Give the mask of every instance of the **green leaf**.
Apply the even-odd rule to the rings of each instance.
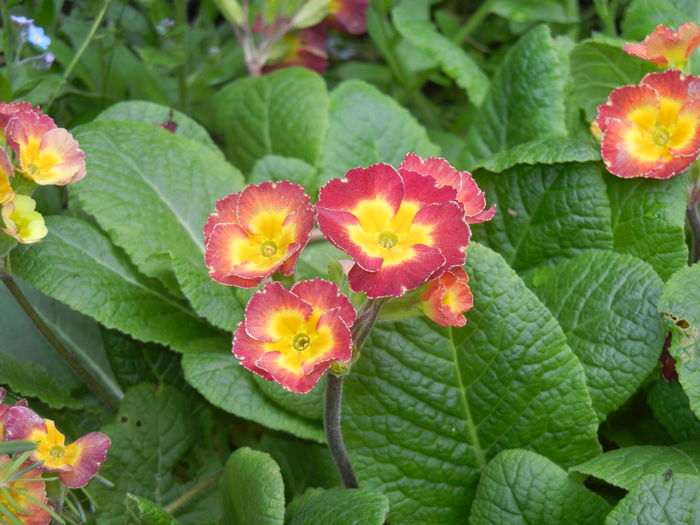
[[[636,391],[657,363],[666,333],[655,307],[663,290],[663,283],[649,265],[633,257],[612,252],[594,251],[582,254],[532,275],[533,289],[558,321],[567,338],[567,342],[583,365],[593,405],[601,420],[618,408]]]
[[[174,134],[194,141],[206,146],[218,155],[224,155],[211,138],[205,128],[193,119],[181,112],[165,106],[151,102],[143,101],[125,101],[114,104],[103,111],[92,121],[127,121],[140,122],[155,125],[165,124],[171,120],[177,124]]]
[[[481,70],[475,61],[459,46],[443,35],[437,32],[430,20],[422,20],[415,17],[405,1],[391,11],[395,27],[402,36],[418,48],[425,51],[440,64],[441,68],[450,78],[454,79],[458,86],[466,90],[471,101],[477,106],[481,105],[486,95],[489,85],[489,79]]]
[[[225,520],[226,525],[245,525],[249,524],[264,525],[282,525],[284,521],[285,510],[284,487],[282,476],[279,467],[268,454],[244,447],[232,453],[226,464],[222,483],[223,487]]]
[[[607,174],[605,178],[610,199],[614,247],[615,251],[631,254],[651,264],[662,279],[666,280],[676,271],[686,266],[688,258],[688,249],[685,238],[685,216],[688,182],[686,175],[677,176],[665,181],[648,179],[623,179]]]
[[[327,525],[331,523],[335,525],[382,525],[389,509],[389,503],[386,497],[382,493],[361,489],[339,489],[326,490],[320,489],[311,489],[291,502],[287,510],[286,525]]]
[[[658,310],[665,315],[667,322],[672,334],[672,342],[669,351],[675,359],[679,380],[687,395],[690,403],[690,407],[700,418],[700,340],[698,336],[700,329],[700,262],[692,266],[684,268],[675,273],[668,281],[658,305]]]
[[[74,134],[87,155],[90,175],[71,189],[86,212],[94,216],[115,243],[124,249],[142,273],[150,277],[156,277],[177,293],[179,286],[196,311],[215,325],[228,330],[240,320],[244,305],[251,293],[218,284],[209,277],[204,261],[204,242],[202,229],[217,200],[242,188],[242,177],[238,171],[208,148],[154,126],[133,122],[96,122],[82,127]]]
[[[673,473],[669,479],[658,475],[648,476],[617,505],[605,520],[605,525],[696,525],[700,520],[700,476]]]
[[[680,384],[676,382],[667,382],[659,379],[649,391],[647,400],[655,416],[669,432],[676,442],[700,439],[700,420],[690,408],[688,399]]]
[[[662,24],[676,29],[685,22],[694,22],[700,25],[700,4],[694,0],[634,0],[626,10],[622,26],[624,37],[630,40],[642,40],[655,29],[658,25]]]
[[[178,525],[179,522],[173,518],[171,514],[166,511],[146,498],[127,493],[125,502],[127,515],[127,523],[137,525]]]
[[[494,457],[483,471],[471,509],[469,525],[531,524],[536,525],[547,523],[561,524],[600,525],[611,508],[603,498],[585,488],[582,483],[574,480],[564,470],[548,459],[533,452],[522,450],[506,450]]]
[[[570,56],[571,70],[575,99],[578,106],[584,110],[586,120],[590,123],[596,118],[598,105],[605,103],[611,91],[623,85],[638,83],[646,73],[656,70],[653,64],[627,54],[618,46],[606,42],[587,40],[576,45]]]
[[[251,372],[243,368],[231,354],[203,353],[185,356],[182,363],[186,379],[194,387],[212,404],[240,417],[254,421],[273,429],[285,431],[302,438],[311,439],[322,443],[326,441],[320,421],[308,419],[292,413],[270,399],[258,388]]]
[[[323,184],[333,178],[341,177],[352,168],[383,162],[398,166],[408,152],[415,152],[422,156],[433,156],[439,154],[439,149],[429,140],[426,132],[407,110],[403,108],[393,99],[381,93],[375,88],[361,81],[352,80],[341,83],[331,94],[330,111],[330,125],[319,163],[320,175],[320,183]]]
[[[344,426],[347,446],[362,487],[381,490],[391,499],[390,523],[456,523],[467,515],[480,474],[489,459],[504,449],[526,447],[565,465],[598,454],[599,446],[596,439],[597,420],[586,388],[583,369],[566,344],[565,337],[554,318],[499,255],[473,242],[466,261],[475,303],[464,329],[442,328],[424,318],[392,323],[378,323],[346,381]]]
[[[268,397],[287,410],[304,418],[312,420],[322,421],[323,415],[325,384],[325,378],[321,378],[310,392],[303,394],[298,394],[284,389],[279,383],[268,381],[257,375],[252,375],[259,389]]]
[[[575,466],[571,470],[602,479],[611,484],[630,491],[641,484],[646,475],[653,475],[662,478],[670,468],[674,474],[693,474],[697,475],[700,470],[700,441],[694,441],[672,446],[635,446],[611,451]]]
[[[155,282],[140,275],[121,251],[114,247],[106,236],[89,224],[75,218],[54,216],[46,218],[49,234],[40,244],[20,246],[12,255],[12,267],[14,272],[44,293],[93,318],[106,326],[132,335],[140,340],[168,345],[179,351],[185,351],[227,344],[221,336],[179,301],[170,297]]]
[[[566,123],[564,78],[559,56],[547,26],[541,25],[531,30],[509,49],[494,76],[488,94],[468,132],[466,143],[458,162],[460,166],[470,166],[476,161],[528,141],[552,137],[562,137],[567,135]]]
[[[485,190],[487,203],[497,203],[497,213],[490,222],[471,226],[474,238],[501,253],[509,264],[519,272],[527,272],[541,265],[551,265],[591,249],[612,249],[612,234],[610,226],[610,207],[599,168],[592,164],[565,163],[552,165],[516,166],[500,174],[478,172],[475,176],[481,189]]]
[[[585,141],[577,139],[561,138],[538,139],[522,143],[476,162],[475,165],[469,166],[470,171],[482,168],[495,173],[504,171],[518,164],[526,164],[530,165],[541,164],[556,164],[568,162],[583,162],[600,160],[600,149],[590,141]]]
[[[265,181],[272,181],[287,180],[303,186],[310,195],[314,195],[318,188],[318,179],[316,169],[302,160],[291,157],[284,157],[276,155],[268,155],[257,160],[251,172],[249,179],[250,184],[258,184]]]
[[[306,68],[286,68],[261,77],[240,79],[221,90],[214,100],[214,106],[217,116],[217,127],[223,132],[227,145],[228,158],[246,174],[250,172],[256,160],[271,154],[298,158],[311,165],[316,165],[328,124],[328,95],[323,78]]]

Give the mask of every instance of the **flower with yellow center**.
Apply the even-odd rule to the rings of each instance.
[[[24,195],[16,195],[12,201],[2,207],[1,215],[6,227],[0,229],[0,230],[17,239],[20,243],[27,244],[37,242],[45,237],[48,233],[43,216],[39,212],[35,211],[36,203],[31,197]]]
[[[15,193],[11,185],[11,179],[14,175],[14,171],[11,164],[6,151],[4,149],[0,149],[0,206],[4,205],[13,200]]]
[[[12,462],[10,457],[6,455],[0,455],[0,480],[8,476],[8,481],[0,483],[0,485],[4,490],[0,492],[0,506],[10,512],[13,519],[8,522],[13,523],[20,523],[24,525],[49,525],[52,516],[39,504],[47,505],[45,482],[41,479],[41,469],[37,468],[26,471],[15,479],[7,474]],[[4,514],[0,514],[3,519],[8,517]]]
[[[700,27],[693,23],[685,23],[680,26],[677,32],[661,24],[640,43],[628,43],[623,46],[623,50],[631,55],[656,64],[660,67],[665,67],[683,70],[691,54],[700,44]]]
[[[441,326],[465,326],[466,320],[463,314],[473,306],[473,298],[468,285],[468,277],[463,267],[456,267],[449,270],[439,278],[429,282],[421,297],[421,303],[423,311],[428,317]]]

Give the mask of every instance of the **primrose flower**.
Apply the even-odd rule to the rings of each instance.
[[[14,173],[9,157],[4,149],[0,149],[0,206],[4,206],[14,199],[15,195],[10,180]]]
[[[109,438],[105,434],[98,432],[93,432],[81,437],[69,445],[65,445],[65,436],[57,430],[52,420],[42,418],[27,407],[11,407],[8,412],[5,428],[5,436],[7,440],[28,440],[38,442],[37,448],[30,457],[30,461],[43,461],[41,468],[48,471],[57,472],[63,484],[70,488],[79,488],[85,486],[95,475],[106,458],[107,451],[111,443]]]
[[[609,172],[622,178],[641,177],[664,179],[684,171],[700,154],[700,77],[689,75],[684,77],[679,70],[668,70],[662,73],[651,73],[645,76],[639,85],[623,86],[614,90],[610,95],[606,104],[599,106],[597,122],[603,134],[601,148],[603,160]]]
[[[36,468],[25,472],[15,479],[10,476],[8,481],[1,484],[4,490],[0,494],[0,507],[11,513],[10,517],[15,518],[8,523],[20,523],[24,525],[48,525],[51,520],[50,514],[39,503],[47,506],[47,499],[44,481],[40,480],[41,474],[41,468]],[[4,479],[12,462],[8,455],[0,455],[0,479]],[[2,514],[3,519],[7,516]],[[9,495],[11,501],[7,500]]]
[[[685,23],[680,26],[676,32],[664,25],[660,25],[640,43],[626,43],[622,49],[629,54],[650,62],[656,63],[660,67],[666,67],[678,69],[683,69],[694,49],[700,45],[700,27],[692,23]]]
[[[0,230],[17,239],[20,243],[29,244],[36,242],[44,238],[48,233],[43,216],[39,212],[35,211],[36,203],[32,198],[25,195],[16,195],[12,201],[2,207],[1,214],[5,224],[5,228],[0,227]]]
[[[352,291],[365,293],[368,297],[397,297],[441,275],[446,269],[463,264],[470,233],[462,205],[457,202],[457,191],[449,186],[439,186],[434,179],[409,170],[396,169],[386,164],[378,164],[365,168],[356,168],[349,171],[343,179],[333,179],[322,188],[316,210],[321,232],[331,243],[351,256],[356,261],[347,278]]]
[[[313,226],[314,214],[308,197],[301,186],[287,181],[279,181],[247,186],[242,192],[230,195],[217,202],[215,214],[210,215],[204,230],[206,249],[205,260],[212,278],[220,283],[244,288],[252,288],[279,270],[285,275],[292,275],[300,253],[307,243]]]
[[[321,24],[310,28],[306,28],[295,32],[290,32],[285,34],[280,41],[279,45],[284,49],[282,57],[273,63],[265,65],[262,70],[263,73],[268,73],[281,68],[296,66],[305,67],[319,73],[325,72],[328,67],[328,56],[326,50],[326,31]]]
[[[26,102],[8,103],[0,102],[0,139],[5,140],[5,128],[10,119],[18,112],[29,113],[34,113],[41,116],[41,111],[39,107],[33,107],[30,103]],[[46,118],[51,118],[47,116]]]
[[[7,124],[5,131],[8,142],[15,152],[19,161],[21,171],[25,177],[41,185],[64,185],[81,180],[86,175],[85,155],[71,134],[63,128],[57,128],[52,119],[46,115],[27,112],[16,112]]]
[[[288,292],[279,282],[267,282],[263,290],[255,293],[247,305],[243,322],[239,324],[234,335],[233,351],[244,367],[268,380],[277,382],[286,389],[298,393],[309,392],[334,361],[348,361],[352,355],[352,337],[349,329],[354,323],[356,314],[349,300],[341,293],[336,285],[321,279],[298,281]]]
[[[2,404],[4,397],[6,392],[4,388],[0,387],[0,442],[4,441],[5,429],[5,421],[7,417],[7,414],[10,408],[16,406],[27,406],[27,401],[23,399],[19,401],[12,405]]]
[[[45,33],[44,29],[40,27],[33,24],[29,24],[27,31],[27,41],[31,44],[43,51],[46,51],[51,43],[51,39]]]
[[[368,0],[330,0],[328,3],[328,9],[330,13],[328,19],[335,28],[353,35],[365,34],[367,28],[366,21],[366,13],[369,4]]]
[[[457,200],[463,205],[465,212],[465,219],[468,224],[485,222],[492,219],[496,211],[495,205],[485,211],[485,194],[480,189],[469,172],[456,170],[446,159],[433,157],[424,159],[414,153],[408,153],[399,167],[401,169],[416,171],[422,175],[432,177],[441,186],[448,186],[457,190]]]
[[[468,285],[468,276],[463,267],[453,267],[437,279],[430,281],[421,297],[421,305],[424,313],[437,324],[443,326],[455,326],[460,327],[466,325],[466,319],[463,314],[473,306],[473,298]]]

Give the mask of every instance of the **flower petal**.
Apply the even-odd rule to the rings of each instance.
[[[463,265],[466,257],[466,249],[471,236],[471,231],[464,218],[463,209],[457,203],[451,202],[450,203],[429,205],[421,209],[414,218],[413,225],[424,225],[431,228],[432,246],[440,250],[445,259],[444,268]]]
[[[465,326],[466,320],[463,314],[473,306],[473,298],[468,285],[468,277],[463,267],[456,267],[450,269],[438,279],[429,282],[422,296],[422,307],[427,316],[441,326]]]
[[[217,201],[215,208],[215,212],[209,215],[207,222],[203,230],[206,245],[208,243],[214,228],[217,224],[224,223],[238,223],[237,214],[237,209],[240,193],[234,193],[236,194],[231,194]]]
[[[607,132],[607,123],[610,119],[629,120],[646,128],[651,128],[655,124],[660,105],[658,93],[650,86],[642,84],[619,87],[611,92],[606,103],[598,106],[598,116],[596,121],[603,132]]]
[[[295,284],[290,291],[323,313],[333,309],[339,309],[340,315],[342,319],[348,327],[352,327],[356,319],[356,312],[349,300],[334,283],[318,278],[315,279],[300,281]]]
[[[237,223],[248,232],[256,234],[264,233],[268,230],[279,229],[290,214],[305,205],[310,210],[310,199],[301,186],[287,181],[267,182],[256,185],[248,185],[240,194],[237,207]],[[270,230],[267,237],[272,237],[275,232]]]
[[[608,171],[622,178],[643,177],[663,163],[663,149],[654,145],[643,135],[635,124],[629,121],[610,118],[607,122],[607,128],[601,146],[601,154]]]
[[[286,289],[279,282],[268,282],[263,289],[255,293],[251,298],[245,310],[245,328],[247,333],[256,340],[270,342],[275,341],[294,333],[297,324],[310,318],[313,310],[312,306]]]
[[[404,182],[404,193],[403,202],[416,202],[421,204],[444,203],[457,200],[458,188],[450,185],[442,185],[433,177],[421,174],[415,171],[405,170],[400,169],[399,172]]]
[[[255,363],[265,352],[265,343],[252,338],[245,330],[245,322],[240,322],[234,334],[232,349],[234,355],[238,358],[241,365],[252,372],[257,374],[265,379],[269,381],[274,381],[274,378],[266,371],[258,367]]]
[[[59,476],[64,485],[70,488],[80,488],[86,485],[95,475],[99,470],[101,464],[105,461],[108,449],[111,443],[110,439],[104,434],[100,432],[93,432],[83,436],[71,444],[66,447],[67,453],[72,459],[71,463],[72,471],[60,472]]]

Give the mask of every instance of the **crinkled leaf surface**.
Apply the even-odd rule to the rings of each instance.
[[[379,489],[391,499],[390,523],[454,523],[467,515],[480,474],[490,458],[506,448],[528,447],[564,465],[595,455],[599,449],[596,438],[597,419],[591,405],[581,365],[566,344],[565,336],[551,314],[499,255],[473,242],[466,261],[475,304],[463,329],[442,328],[424,318],[376,325],[346,381],[344,400],[346,442],[362,487]]]
[[[648,262],[664,280],[668,279],[674,272],[686,266],[688,258],[688,249],[685,238],[685,216],[688,182],[686,175],[679,175],[665,181],[639,178],[633,179],[623,179],[607,174],[605,178],[610,200],[614,249],[622,253],[628,253]]]
[[[245,419],[253,420],[270,428],[285,431],[300,437],[321,442],[325,439],[320,421],[306,418],[290,412],[266,396],[258,387],[252,373],[242,367],[232,354],[216,353],[191,354],[182,361],[186,379],[194,387],[210,402],[216,406]]]
[[[676,361],[676,369],[681,383],[688,397],[691,408],[699,418],[700,416],[700,263],[684,268],[675,273],[668,281],[657,308],[666,318],[672,334],[672,342],[669,351]]]
[[[311,391],[305,394],[298,394],[284,389],[279,383],[268,381],[257,375],[252,375],[259,389],[268,397],[284,408],[304,418],[312,420],[322,421],[323,417],[324,395],[326,379],[323,376]]]
[[[241,319],[243,306],[251,293],[218,284],[209,277],[204,261],[204,242],[202,229],[217,200],[241,190],[243,180],[239,172],[209,148],[170,133],[158,127],[136,122],[97,122],[82,127],[74,134],[87,154],[90,176],[71,188],[85,210],[92,215],[118,246],[122,247],[141,271],[148,276],[158,278],[173,289],[173,270],[181,289],[196,311],[221,328],[230,329]]]
[[[647,401],[653,412],[655,417],[666,429],[676,442],[681,442],[691,440],[700,440],[700,420],[690,408],[688,399],[680,384],[676,382],[669,382],[659,379],[648,392]]]
[[[299,159],[291,157],[284,157],[277,155],[268,155],[257,160],[253,168],[249,178],[249,184],[258,184],[265,181],[272,181],[287,180],[303,186],[310,195],[314,195],[318,188],[317,173],[315,168],[307,163]]]
[[[279,467],[269,454],[244,447],[235,451],[230,457],[226,464],[222,481],[222,486],[224,498],[225,525],[283,525],[285,513],[285,500],[283,479]]]
[[[348,490],[339,488],[327,490],[319,489],[310,489],[303,495],[294,499],[288,507],[285,525],[353,525],[357,524],[368,525],[382,525],[389,509],[389,503],[385,495],[378,492],[362,489],[352,489]]]
[[[414,152],[422,156],[433,156],[439,154],[439,148],[430,142],[426,132],[407,110],[403,108],[393,99],[381,93],[374,87],[362,81],[352,80],[342,83],[331,92],[330,115],[330,125],[319,163],[321,185],[333,178],[341,177],[352,168],[383,162],[398,166],[408,152]]]
[[[604,499],[584,487],[582,483],[574,480],[560,467],[548,459],[531,451],[521,450],[507,450],[500,453],[489,462],[482,474],[471,509],[469,520],[470,525],[500,525],[508,523],[514,525],[539,525],[547,523],[591,525],[600,525],[611,508]]]
[[[700,441],[693,441],[671,446],[636,446],[619,449],[608,452],[576,466],[571,470],[603,479],[609,483],[627,490],[631,490],[638,486],[646,475],[652,474],[662,478],[670,468],[674,474],[681,473],[700,475]]]
[[[177,525],[179,522],[173,518],[171,514],[149,500],[145,498],[131,494],[127,494],[125,502],[127,517],[127,523],[146,525]]]
[[[700,522],[700,476],[694,475],[673,473],[668,479],[663,475],[653,475],[647,476],[614,508],[605,521],[605,525],[693,525]]]
[[[316,165],[328,125],[328,95],[323,78],[309,69],[301,68],[285,68],[261,77],[240,79],[221,90],[213,102],[217,115],[217,127],[223,132],[227,145],[228,158],[246,174],[250,172],[256,160],[271,154],[298,158],[311,165]]]
[[[520,164],[498,175],[481,171],[474,174],[481,189],[485,191],[487,203],[497,203],[497,212],[494,218],[489,222],[472,226],[474,238],[501,253],[509,264],[519,272],[524,273],[542,265],[551,265],[591,249],[612,249],[612,234],[610,224],[610,207],[599,169],[593,164],[566,163],[562,164],[528,166]]]
[[[559,55],[546,25],[539,25],[523,36],[506,54],[494,76],[488,94],[468,132],[466,144],[458,161],[459,167],[468,168],[474,162],[524,142],[547,137],[562,137],[567,135],[565,109],[564,75]]]
[[[626,10],[622,26],[624,37],[631,40],[642,40],[660,24],[675,28],[686,22],[693,22],[700,25],[700,4],[694,0],[634,0]]]
[[[568,343],[583,365],[594,408],[601,420],[631,397],[657,363],[666,333],[655,306],[663,290],[663,283],[649,265],[634,257],[606,251],[595,251],[582,254],[532,275],[533,289],[558,321],[567,338]]]
[[[181,302],[169,296],[156,281],[148,279],[139,274],[122,251],[112,245],[108,238],[93,226],[77,218],[53,216],[46,218],[49,235],[39,244],[21,246],[11,254],[13,271],[45,294],[66,304],[77,311],[90,316],[106,326],[127,333],[142,341],[161,343],[179,351],[186,351],[220,346],[226,340]]]

